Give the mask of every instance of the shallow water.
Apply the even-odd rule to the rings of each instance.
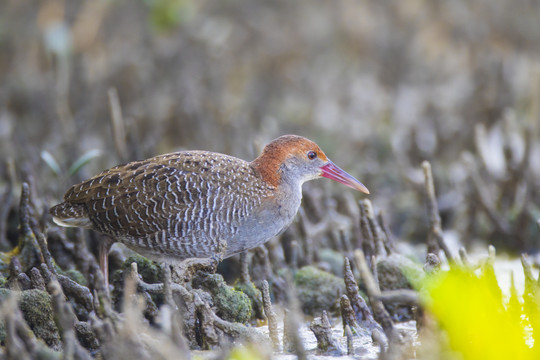
[[[301,326],[299,330],[306,351],[310,359],[352,359],[373,360],[378,359],[380,350],[378,346],[374,346],[370,335],[362,334],[353,336],[354,351],[354,355],[347,355],[347,340],[343,333],[343,329],[341,319],[330,319],[333,330],[333,336],[339,346],[342,355],[336,354],[319,354],[317,348],[317,343],[315,335],[309,328],[310,322],[306,322]],[[416,337],[416,321],[407,322],[396,324],[397,328]],[[275,352],[273,358],[280,360],[292,360],[298,358],[292,354],[281,352]],[[281,315],[280,317],[278,330],[279,332],[279,338],[283,339],[283,323]],[[268,326],[262,326],[257,329],[265,334],[268,335]]]
[[[343,355],[319,355],[317,349],[317,342],[313,333],[309,328],[309,321],[301,326],[300,332],[306,351],[311,359],[361,359],[365,360],[378,359],[379,353],[379,347],[373,345],[370,335],[354,335],[354,344],[355,354],[351,356],[346,355],[347,351],[346,337],[343,336],[343,330],[340,318],[329,320],[333,326],[333,333],[342,350]],[[514,285],[519,296],[523,296],[525,281],[520,258],[511,258],[502,254],[497,256],[494,266],[497,279],[503,293],[506,297],[510,297],[510,291],[512,284],[512,276],[514,280]],[[410,334],[415,339],[417,339],[416,324],[415,320],[403,323],[397,323],[396,327]],[[474,264],[487,258],[487,250],[479,250],[469,253],[470,259]],[[274,354],[274,358],[281,360],[289,360],[296,359],[295,355],[279,352]],[[279,331],[281,340],[283,330],[282,319],[280,319]],[[266,325],[258,329],[268,335],[268,329]],[[533,268],[533,275],[538,278],[539,270]],[[421,345],[416,342],[415,346]]]

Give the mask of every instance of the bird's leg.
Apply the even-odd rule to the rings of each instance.
[[[105,287],[108,291],[109,287],[108,268],[108,254],[111,247],[113,243],[110,239],[106,238],[101,238],[99,244],[99,258],[100,268],[104,277]]]

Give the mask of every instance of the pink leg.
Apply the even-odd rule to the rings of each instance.
[[[104,277],[105,287],[108,291],[109,287],[108,270],[108,253],[112,245],[112,242],[107,239],[101,239],[99,243],[99,256],[100,268]]]

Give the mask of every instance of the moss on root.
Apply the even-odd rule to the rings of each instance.
[[[261,291],[257,288],[253,282],[249,282],[245,283],[238,280],[234,285],[234,289],[243,293],[248,296],[251,302],[252,312],[252,316],[258,319],[264,319],[262,295]]]
[[[227,285],[222,276],[218,274],[207,274],[202,281],[202,286],[211,292],[217,315],[227,321],[245,323],[250,320],[252,312],[252,307],[250,298],[241,291],[238,291]]]
[[[145,282],[150,283],[158,283],[162,282],[163,274],[160,265],[154,261],[148,259],[140,255],[135,254],[131,255],[123,264],[121,269],[129,271],[130,267],[133,262],[137,263],[137,268],[138,272],[142,277]]]
[[[120,310],[123,298],[125,276],[130,272],[131,264],[135,262],[137,265],[137,270],[143,281],[147,283],[161,283],[163,280],[163,275],[162,270],[159,264],[147,258],[137,254],[135,254],[130,256],[125,260],[120,269],[114,271],[111,277],[111,283],[113,286],[112,297],[116,308]],[[163,293],[153,293],[145,300],[149,301],[148,305],[156,308],[163,303]]]
[[[55,350],[61,350],[61,340],[53,316],[53,310],[51,304],[51,297],[47,292],[36,289],[21,291],[18,301],[19,307],[23,314],[25,320],[37,338],[41,339],[50,347]],[[6,300],[12,294],[12,290],[0,288],[0,302]],[[0,339],[2,343],[5,341],[5,333],[0,333],[4,337]]]
[[[88,285],[87,281],[82,273],[75,269],[62,270],[58,268],[56,269],[59,273],[68,277],[72,280],[78,283],[79,285],[88,286]]]

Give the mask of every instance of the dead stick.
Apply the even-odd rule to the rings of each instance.
[[[428,253],[433,253],[437,254],[439,249],[443,250],[449,262],[456,262],[442,236],[441,220],[436,199],[434,183],[430,163],[427,161],[422,161],[422,168],[424,173],[425,185],[425,189],[427,197],[427,203],[430,226],[427,243],[428,249]]]
[[[249,262],[248,255],[247,251],[244,251],[240,253],[241,273],[241,282],[245,284],[251,282],[249,271]]]
[[[349,325],[345,325],[345,330],[344,328],[345,335],[347,339],[347,355],[351,356],[355,353],[354,352],[353,335],[351,329]]]
[[[292,276],[289,271],[286,275],[287,283],[289,284],[290,290],[288,298],[288,304],[289,310],[284,318],[284,332],[283,337],[284,349],[288,351],[292,351],[295,353],[299,360],[307,360],[307,356],[303,342],[299,332],[301,324],[300,315],[301,317],[302,312],[293,282]]]
[[[6,165],[8,170],[7,183],[6,189],[1,199],[0,206],[0,247],[3,247],[5,251],[10,248],[10,244],[7,240],[6,234],[7,228],[7,220],[13,201],[14,196],[13,191],[16,179],[15,174],[15,167],[13,158],[9,157],[6,161]]]
[[[373,310],[373,314],[375,318],[382,326],[388,338],[391,338],[393,331],[393,323],[390,316],[384,307],[384,305],[380,299],[381,293],[370,271],[363,252],[362,250],[355,250],[355,256],[361,276],[364,282],[371,305]]]
[[[390,290],[382,292],[378,298],[384,303],[389,304],[401,304],[405,305],[416,306],[420,303],[417,292],[413,290],[405,289],[400,289],[398,290]]]
[[[280,346],[279,339],[277,320],[275,312],[273,310],[270,297],[269,291],[269,287],[268,283],[265,279],[262,284],[263,302],[264,308],[264,312],[268,320],[268,327],[270,336],[273,346],[274,351],[279,351]]]

